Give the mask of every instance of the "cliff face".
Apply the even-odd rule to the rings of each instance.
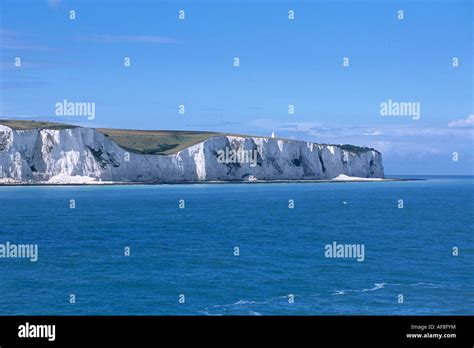
[[[0,124],[0,183],[18,182],[23,183],[89,183],[102,181],[125,182],[188,182],[221,181],[284,180],[306,180],[331,179],[341,174],[367,178],[384,178],[381,154],[376,151],[359,148],[317,144],[308,142],[257,137],[215,136],[171,155],[147,155],[128,152],[94,129],[80,127],[56,130],[48,129],[16,130]]]

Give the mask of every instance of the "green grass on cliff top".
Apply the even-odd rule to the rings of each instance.
[[[167,155],[176,153],[188,147],[196,144],[214,136],[226,135],[245,136],[241,135],[225,133],[201,131],[154,130],[138,130],[97,128],[96,130],[126,150],[131,152],[143,154],[154,154]],[[0,120],[0,124],[18,130],[49,129],[60,130],[65,129],[78,128],[79,126],[61,123],[37,121],[9,120]],[[358,154],[375,149],[357,146],[347,144],[343,145],[327,144],[320,145],[332,145],[341,147],[344,150]]]
[[[17,130],[21,130],[44,129],[52,129],[57,130],[64,129],[77,128],[78,126],[61,123],[50,122],[22,120],[0,120],[0,124]]]
[[[98,128],[97,130],[126,150],[137,153],[148,154],[164,154],[166,155],[176,153],[190,146],[194,145],[214,136],[223,135],[224,133],[197,131],[154,130],[135,130]]]

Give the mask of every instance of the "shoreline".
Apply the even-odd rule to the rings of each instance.
[[[369,182],[373,183],[380,182],[393,182],[416,181],[424,181],[428,179],[412,178],[361,178],[359,179],[337,180],[332,179],[312,180],[265,180],[243,181],[194,181],[172,182],[98,182],[76,183],[49,183],[45,182],[35,183],[0,183],[0,187],[5,186],[128,186],[147,185],[151,186],[160,185],[207,185],[236,184],[261,184],[290,183],[308,184],[309,183],[360,183]]]

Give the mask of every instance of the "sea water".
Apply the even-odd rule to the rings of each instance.
[[[327,183],[84,186],[0,187],[0,244],[37,245],[37,261],[22,257],[0,257],[0,315],[149,315],[296,315],[403,314],[426,315],[474,314],[474,177],[424,177],[423,181]],[[363,259],[344,254],[327,254],[327,248],[340,245],[357,246],[364,251]]]

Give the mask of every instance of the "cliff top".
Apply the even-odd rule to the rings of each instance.
[[[148,154],[162,154],[166,155],[176,153],[186,148],[206,140],[211,137],[225,134],[223,133],[200,131],[155,130],[135,130],[119,129],[97,128],[96,130],[113,141],[126,150],[137,153]]]
[[[65,129],[78,128],[79,126],[61,123],[51,122],[40,121],[20,120],[0,120],[0,124],[17,130],[21,130],[44,129],[52,129],[56,130]]]
[[[147,154],[154,154],[167,155],[176,153],[188,147],[204,141],[210,137],[232,135],[230,136],[251,137],[248,135],[244,135],[204,131],[155,130],[109,129],[111,128],[96,128],[96,130],[128,151],[136,153]],[[4,125],[13,129],[18,130],[48,129],[59,130],[65,129],[80,128],[80,126],[62,123],[40,121],[22,120],[0,120],[0,125]],[[334,144],[319,144],[337,146],[344,150],[358,154],[368,151],[378,151],[372,148],[358,146],[347,144],[342,145]],[[274,138],[277,140],[296,141],[295,139]],[[261,136],[251,136],[254,137],[263,137]]]

